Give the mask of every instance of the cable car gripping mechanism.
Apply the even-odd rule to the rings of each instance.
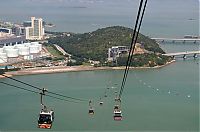
[[[43,108],[41,109],[45,110],[46,108],[46,107],[43,102],[43,97],[45,94],[46,91],[47,93],[47,89],[43,88],[41,92],[40,91],[41,99],[40,97],[41,104]]]

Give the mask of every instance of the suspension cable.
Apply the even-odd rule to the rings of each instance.
[[[25,82],[19,80],[8,76],[4,74],[1,75],[7,78],[15,81],[23,84],[31,87],[39,90],[42,90],[42,88],[35,86]],[[89,101],[85,99],[81,99],[68,96],[53,92],[47,91],[49,94],[58,95],[56,96],[65,97],[66,98],[75,100],[80,101]]]
[[[126,76],[129,63],[130,59],[131,53],[133,46],[134,41],[137,28],[140,15],[141,7],[142,9],[143,0],[141,0],[140,3],[137,15],[135,27],[133,31],[132,39],[131,42],[131,46],[130,46],[128,58],[126,64],[126,68],[125,69],[123,78],[121,86],[120,93],[121,95],[121,90],[123,89],[125,81]]]
[[[132,57],[133,59],[133,55],[137,41],[138,37],[142,22],[146,7],[147,3],[147,0],[146,0],[144,6],[142,14],[139,25],[138,30],[136,35],[135,40],[133,44],[134,45],[132,50],[131,55],[129,62],[127,71],[125,81],[126,83],[127,76],[130,68]],[[122,89],[120,92],[120,98],[123,91],[124,87],[124,85]],[[125,86],[125,83],[124,84]]]
[[[125,69],[123,78],[120,91],[119,95],[119,99],[120,99],[123,92],[124,87],[125,85],[129,70],[131,63],[131,62],[135,48],[137,41],[137,40],[141,26],[142,22],[146,7],[147,3],[147,0],[145,0],[145,3],[143,8],[142,15],[140,19],[139,26],[138,25],[138,23],[142,7],[143,3],[143,0],[141,0],[140,3],[140,4],[137,17],[134,31],[131,44],[129,53],[126,65],[126,68]],[[137,26],[138,26],[138,30],[137,31]]]
[[[3,82],[0,82],[0,83],[10,86],[20,89],[34,93],[39,94],[39,92],[38,92],[24,88],[14,85]]]
[[[18,86],[10,84],[4,82],[0,82],[1,83],[5,85],[6,85],[19,89],[23,90],[34,93],[39,94],[41,93],[39,92],[28,89]],[[74,100],[69,100],[57,97],[50,95],[46,95],[45,93],[45,97],[46,96],[59,100],[70,102],[76,103],[80,103],[81,102],[72,101]]]

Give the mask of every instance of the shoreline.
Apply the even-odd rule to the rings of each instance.
[[[54,67],[50,67],[34,68],[21,70],[17,71],[5,72],[6,75],[10,77],[11,76],[16,76],[29,75],[46,74],[60,73],[69,72],[73,72],[88,71],[105,70],[124,70],[125,68],[125,66],[121,67],[101,67],[85,66],[56,66]],[[152,67],[130,67],[130,69],[155,69],[164,67],[170,64],[175,62],[175,60],[171,60],[173,61],[168,62],[164,65]],[[0,75],[0,79],[5,77]]]

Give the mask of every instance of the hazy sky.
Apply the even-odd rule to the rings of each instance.
[[[42,17],[46,20],[54,23],[57,25],[57,29],[62,30],[60,29],[64,28],[58,25],[68,24],[67,25],[65,30],[70,29],[70,27],[77,28],[76,30],[88,30],[93,30],[98,27],[91,28],[90,24],[91,25],[101,25],[105,26],[112,25],[117,25],[132,26],[137,12],[138,6],[140,0],[1,0],[0,5],[0,20],[10,21],[17,22],[22,22],[25,20],[29,20],[31,16]],[[167,30],[171,27],[172,29],[177,27],[178,28],[190,26],[194,28],[189,30],[197,29],[197,22],[199,22],[199,4],[199,0],[148,0],[147,8],[144,20],[144,27],[150,32],[159,26],[160,29]],[[198,20],[198,21],[186,21],[191,18]],[[74,25],[80,25],[81,23],[82,27],[77,27]]]

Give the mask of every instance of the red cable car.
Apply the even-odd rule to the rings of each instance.
[[[91,106],[88,113],[91,115],[94,115],[94,110]]]
[[[38,120],[38,128],[51,129],[53,121],[54,121],[54,111],[50,110],[52,111],[46,111],[42,110],[44,111],[40,111],[40,114]]]
[[[120,109],[121,103],[121,99],[118,97],[116,97],[115,100],[116,103],[114,107],[114,113],[113,117],[115,121],[121,121],[122,119],[122,113]]]
[[[42,109],[40,112],[38,119],[38,128],[51,129],[53,121],[54,121],[54,111],[52,110],[48,110],[46,106],[44,105],[43,101],[43,97],[45,94],[45,93],[47,90],[43,88],[41,94],[40,92],[41,97],[41,101]]]
[[[92,106],[92,101],[90,99],[89,104],[89,108],[90,106],[89,111],[88,113],[91,115],[94,115],[94,108]]]
[[[121,121],[122,119],[122,115],[121,110],[114,110],[114,116],[113,117],[115,121]]]

